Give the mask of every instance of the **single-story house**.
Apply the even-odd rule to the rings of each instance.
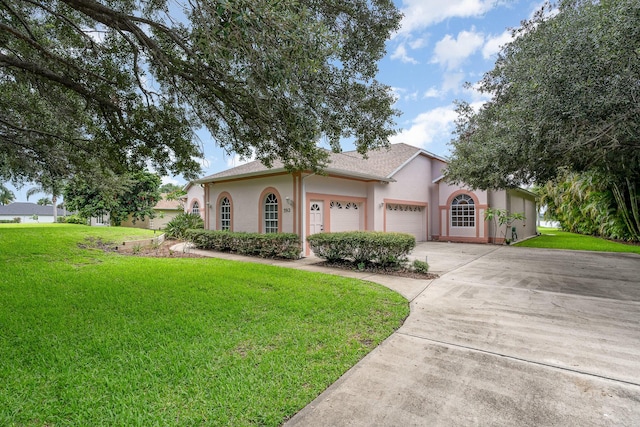
[[[184,211],[183,202],[182,200],[166,200],[167,194],[163,193],[160,199],[153,208],[156,216],[152,219],[146,217],[142,220],[136,220],[134,224],[132,217],[127,220],[122,222],[121,226],[156,230],[165,228],[168,223],[180,213]]]
[[[54,221],[53,211],[54,207],[52,205],[44,206],[35,203],[23,202],[15,202],[7,205],[0,205],[0,220],[12,220],[15,218],[20,218],[21,223],[53,223]],[[57,208],[56,216],[61,217],[73,214],[63,209]]]
[[[300,235],[303,240],[313,233],[363,230],[404,232],[414,235],[417,241],[435,240],[456,242],[499,243],[504,241],[504,228],[496,230],[494,224],[484,220],[485,211],[490,207],[524,214],[527,219],[513,224],[519,239],[536,234],[536,203],[534,193],[521,189],[483,191],[447,184],[442,177],[447,163],[445,159],[422,149],[401,143],[369,152],[366,159],[356,152],[331,153],[328,166],[323,174],[304,172],[288,173],[280,163],[275,163],[270,169],[255,161],[196,180],[193,184],[202,184],[204,189],[204,220],[206,229],[267,233],[272,232],[291,232]]]

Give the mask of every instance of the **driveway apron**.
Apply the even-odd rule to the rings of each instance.
[[[640,426],[640,256],[636,255],[439,243],[426,243],[418,247],[414,255],[429,262],[442,276],[432,282],[377,276],[369,278],[397,290],[411,300],[411,313],[402,327],[288,422],[286,426],[387,426],[516,425],[520,426],[595,425]]]

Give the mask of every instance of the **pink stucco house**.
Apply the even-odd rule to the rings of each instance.
[[[513,224],[520,239],[536,233],[536,207],[535,196],[526,190],[476,191],[447,184],[443,179],[443,171],[447,163],[445,159],[422,149],[405,144],[392,144],[389,149],[372,150],[365,159],[356,152],[331,153],[328,167],[323,175],[307,172],[288,173],[278,162],[270,169],[256,161],[199,179],[192,184],[204,189],[203,200],[188,199],[187,205],[193,207],[197,202],[208,229],[266,233],[271,232],[291,232],[300,235],[303,240],[313,233],[363,230],[410,232],[419,241],[431,240],[486,243],[504,241],[501,231],[494,230],[494,225],[484,220],[485,210],[490,207],[523,213],[527,219]]]

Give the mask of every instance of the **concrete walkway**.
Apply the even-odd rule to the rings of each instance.
[[[288,422],[286,426],[446,426],[454,425],[583,426],[640,426],[640,259],[639,255],[532,249],[504,246],[433,243],[421,243],[413,253],[416,258],[427,258],[432,270],[441,274],[440,279],[429,281],[348,272],[350,276],[377,282],[396,290],[411,301],[411,313],[403,326]],[[328,271],[312,264],[318,260],[308,258],[297,262],[264,262],[313,271]]]

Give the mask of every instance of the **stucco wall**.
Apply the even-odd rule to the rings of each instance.
[[[507,198],[509,205],[509,211],[513,213],[522,213],[525,217],[525,221],[518,220],[511,225],[516,227],[519,240],[536,234],[536,225],[537,211],[534,197],[533,196],[518,190],[509,190],[507,193]],[[508,230],[507,237],[509,238],[511,234],[511,230]]]
[[[413,159],[392,177],[396,181],[385,184],[375,183],[373,187],[372,216],[372,220],[373,229],[384,231],[385,209],[384,203],[393,201],[394,203],[409,204],[413,202],[417,204],[425,204],[429,205],[431,203],[430,196],[433,185],[431,184],[432,168],[433,159],[420,155]],[[428,215],[430,213],[427,208],[427,225],[431,222],[432,218]],[[431,235],[429,226],[427,229],[427,238],[429,239]]]
[[[232,207],[232,231],[259,232],[262,219],[260,215],[260,208],[263,202],[261,195],[268,188],[274,188],[279,196],[279,206],[281,210],[281,216],[278,220],[281,222],[282,232],[294,232],[295,198],[293,188],[293,176],[286,174],[262,178],[248,179],[215,183],[208,186],[209,193],[208,198],[210,206],[207,206],[208,214],[208,223],[204,226],[209,229],[219,229],[218,221],[219,209],[218,203],[219,197],[223,192],[228,193]],[[286,200],[288,196],[292,204],[288,204]]]
[[[53,223],[53,216],[39,215],[37,219],[33,219],[32,215],[0,215],[0,220],[12,220],[17,217],[21,219],[21,223]]]
[[[490,230],[488,224],[484,219],[485,212],[489,202],[489,194],[485,191],[477,190],[473,191],[469,189],[450,185],[443,181],[440,181],[439,186],[438,200],[439,208],[439,240],[466,242],[487,242]],[[455,227],[450,224],[452,200],[460,194],[467,194],[474,200],[475,210],[475,225],[467,227]]]
[[[155,212],[156,216],[152,220],[145,216],[144,220],[137,220],[134,224],[131,217],[125,221],[121,222],[121,226],[126,227],[138,228],[145,229],[152,229],[156,230],[165,228],[168,222],[174,218],[182,211],[170,210],[156,210]]]
[[[185,212],[190,213],[192,212],[193,205],[196,200],[200,208],[200,216],[205,220],[205,209],[204,192],[204,188],[199,184],[193,184],[188,187],[186,197],[187,197],[187,201],[185,205]]]

